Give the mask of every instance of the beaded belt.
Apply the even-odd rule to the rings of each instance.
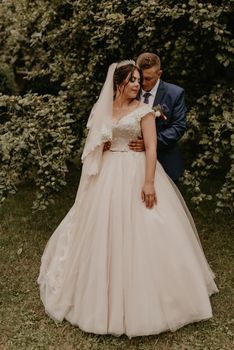
[[[129,152],[129,150],[111,150],[111,149],[108,151],[113,152]]]

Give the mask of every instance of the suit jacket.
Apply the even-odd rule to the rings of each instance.
[[[164,168],[167,174],[171,177],[173,181],[177,181],[182,174],[184,169],[184,165],[183,160],[178,143],[177,143],[184,133],[186,129],[186,114],[187,110],[185,104],[184,93],[184,89],[176,85],[164,82],[161,79],[159,85],[153,106],[159,104],[162,106],[163,112],[167,119],[163,120],[159,118],[156,118],[157,137],[157,151],[158,159]]]

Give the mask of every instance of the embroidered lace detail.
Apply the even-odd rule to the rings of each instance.
[[[118,121],[112,121],[112,144],[110,150],[113,151],[129,151],[128,143],[133,140],[137,139],[141,134],[141,127],[140,122],[143,117],[148,113],[153,111],[149,106],[145,105],[139,107],[130,113],[123,117]]]
[[[74,219],[74,206],[67,215],[66,229],[65,227],[60,237],[61,243],[59,246],[59,251],[56,252],[56,257],[53,261],[49,269],[48,268],[50,259],[46,260],[44,256],[42,258],[43,265],[42,266],[46,267],[45,271],[41,271],[39,276],[38,281],[43,287],[47,286],[52,294],[50,295],[55,295],[59,293],[60,288],[61,288],[64,275],[65,262],[66,262],[69,250],[69,246],[71,241],[71,235],[74,229],[73,227]],[[60,229],[62,229],[63,223],[62,221]],[[46,268],[48,270],[46,273]]]

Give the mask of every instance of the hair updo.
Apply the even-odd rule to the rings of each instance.
[[[123,65],[120,64],[120,66],[116,68],[114,74],[113,80],[114,86],[114,90],[115,94],[117,90],[125,81],[124,87],[125,86],[129,83],[128,82],[132,80],[134,71],[136,70],[139,72],[140,76],[140,84],[142,80],[142,74],[141,70],[138,65],[137,65],[134,63],[128,63]],[[126,81],[127,77],[129,79]]]

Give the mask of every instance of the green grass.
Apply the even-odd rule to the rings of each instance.
[[[34,189],[28,186],[21,188],[17,194],[9,198],[0,209],[0,314],[0,350],[20,350],[29,349],[64,350],[85,349],[100,350],[168,350],[196,350],[229,350],[234,349],[233,340],[234,307],[232,291],[234,290],[233,281],[233,229],[234,224],[230,217],[216,216],[211,206],[205,207],[200,214],[192,210],[199,232],[201,240],[209,262],[217,277],[216,281],[221,292],[212,297],[212,302],[214,317],[210,320],[189,325],[173,333],[168,332],[156,336],[140,337],[129,339],[124,335],[118,338],[109,335],[101,336],[85,333],[66,322],[56,323],[45,314],[44,309],[39,297],[38,287],[36,281],[39,272],[40,260],[45,244],[56,227],[72,205],[76,191],[78,179],[78,174],[74,174],[70,177],[68,186],[62,193],[57,196],[55,204],[43,212],[32,213],[31,209],[34,193]]]

